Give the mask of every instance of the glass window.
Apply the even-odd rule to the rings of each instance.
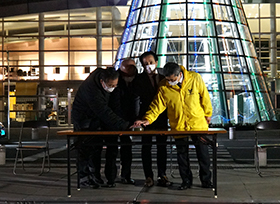
[[[231,74],[226,74],[225,72],[224,76],[225,86],[226,90],[230,90],[239,91],[243,92],[244,91],[252,90],[253,86],[252,88],[249,77],[247,74],[235,74],[237,73]]]
[[[220,37],[230,37],[237,38],[239,36],[237,30],[236,25],[234,23],[230,23],[218,22],[217,20],[216,24],[217,34]]]
[[[280,32],[280,19],[276,19],[276,32]],[[280,13],[280,12],[279,11],[279,13]]]
[[[160,24],[159,37],[169,37],[173,36],[175,37],[186,36],[186,22],[184,21],[164,21],[166,22],[161,22]]]
[[[270,33],[271,31],[271,20],[269,19],[262,19],[260,20],[261,28],[261,32]]]
[[[218,3],[225,4],[229,4],[229,0],[213,0],[213,3]]]
[[[197,37],[195,38],[189,38],[188,43],[188,49],[189,53],[191,53],[210,54],[208,53],[214,54],[218,53],[217,49],[217,45],[216,40],[215,38],[201,38]]]
[[[136,10],[134,11],[135,10],[131,11],[129,15],[128,14],[127,23],[126,25],[127,27],[138,23],[139,16],[140,10]]]
[[[173,38],[171,39],[159,39],[158,48],[157,50],[159,54],[171,54],[186,53],[186,39],[182,38]]]
[[[95,35],[97,34],[96,27],[96,22],[94,21],[73,21],[75,22],[70,22],[70,28],[69,26],[70,31],[70,35]],[[64,22],[60,22],[59,25],[56,25],[55,33],[51,31],[44,34],[51,35],[56,35],[57,37],[58,33],[59,33],[63,35],[68,35],[67,24],[67,22],[63,23]],[[105,27],[105,22],[104,25]],[[47,29],[46,27],[45,29]],[[103,28],[103,25],[102,26]]]
[[[112,38],[110,37],[102,37],[102,50],[112,50],[113,48],[112,42]]]
[[[204,73],[199,74],[201,75],[204,82],[208,90],[223,90],[223,85],[222,81],[221,74],[216,73],[212,74],[214,73],[206,73],[208,74]]]
[[[162,20],[171,19],[169,20],[176,19],[186,19],[186,4],[170,4],[166,5],[162,5],[162,11],[161,20]]]
[[[255,73],[258,74],[262,73],[262,71],[260,65],[260,64],[257,58],[246,58],[249,70],[249,72],[255,74]]]
[[[221,59],[223,72],[229,72],[240,73],[244,73],[248,72],[246,68],[246,63],[243,57],[239,57],[231,56],[225,55],[227,56],[221,56]]]
[[[259,4],[253,4],[249,3],[251,4],[243,4],[244,11],[245,11],[247,19],[248,18],[255,18],[259,17]],[[236,11],[235,7],[234,10]]]
[[[260,15],[261,19],[263,17],[271,17],[270,10],[270,4],[268,3],[264,4],[259,4],[260,6]]]
[[[234,55],[242,55],[243,53],[241,45],[239,40],[228,39],[224,38],[220,38],[218,41],[221,55],[222,54],[224,54],[229,55],[227,54]]]
[[[123,21],[120,21],[117,20],[113,21],[113,31],[114,35],[118,36],[117,35],[121,36],[123,32],[125,27],[125,23],[127,22]]]
[[[251,33],[259,33],[259,20],[257,19],[248,19],[248,24],[250,25],[248,25],[250,29]]]
[[[186,55],[167,55],[163,56],[159,56],[158,65],[158,67],[162,67],[168,62],[174,62],[179,64],[180,65],[184,65],[182,66],[186,67],[187,57]]]
[[[136,38],[137,39],[143,38],[141,39],[149,38],[153,38],[157,37],[158,23],[148,23],[144,24],[139,24],[138,27]]]
[[[250,75],[254,89],[256,92],[263,91],[267,91],[267,88],[265,83],[264,78],[262,75],[256,74],[252,74]]]
[[[241,23],[246,25],[247,24],[245,15],[243,11],[239,8],[233,8],[234,13],[236,18],[237,23]]]
[[[242,41],[243,46],[246,57],[247,56],[253,57],[257,57],[257,56],[254,45],[252,42],[244,41]]]
[[[4,29],[6,36],[11,37],[15,37],[15,36],[19,37],[26,36],[38,36],[39,32],[38,27],[38,21],[34,20],[26,21],[21,20],[23,21],[8,21],[10,22],[5,21],[4,24]]]
[[[271,108],[272,106],[271,101],[268,94],[260,92],[255,92],[257,103],[259,107],[259,110],[261,118],[262,121],[267,120],[275,120],[275,113],[273,109]]]
[[[238,24],[238,28],[240,33],[241,38],[246,40],[251,41],[251,37],[250,32],[248,27],[241,24]]]
[[[152,5],[156,5],[161,3],[161,0],[144,0],[144,4],[142,5],[147,6]]]
[[[45,38],[44,43],[44,49],[47,50],[68,50],[68,38],[64,37],[60,38],[56,37],[58,38]],[[76,39],[73,39],[73,41],[77,42],[78,41],[80,41],[81,44],[83,44],[82,40],[80,40],[76,38]],[[73,44],[77,45],[72,48],[74,48],[79,49],[78,47],[81,46],[74,43]],[[72,39],[70,40],[72,41]],[[76,41],[74,40],[78,40]],[[81,49],[82,49],[81,47],[80,50]]]
[[[142,1],[138,1],[134,0],[134,2],[133,0],[131,5],[132,11],[133,11],[138,8],[142,6]]]
[[[123,34],[122,43],[124,43],[134,40],[136,29],[136,24],[135,26],[129,27],[124,30]]]
[[[122,44],[119,49],[118,58],[119,59],[123,59],[129,57],[130,57],[130,55],[132,47],[133,42],[129,42],[129,43]]]
[[[215,32],[214,25],[213,21],[188,21],[188,36],[215,36]]]
[[[140,19],[140,23],[145,22],[154,21],[158,21],[159,19],[160,6],[155,6],[151,7],[143,8],[141,12]]]
[[[280,11],[280,4],[278,3],[276,3],[276,12],[276,17],[280,17],[280,12],[277,12],[278,11]]]
[[[222,124],[226,123],[225,120],[227,117],[227,112],[225,106],[225,100],[222,100],[223,96],[222,97],[223,93],[215,91],[211,91],[210,89],[209,93],[212,105],[212,112],[211,123],[214,124]]]
[[[132,53],[132,57],[136,56],[137,57],[141,55],[143,53],[149,50],[155,50],[156,42],[155,44],[155,39],[148,39],[150,40],[145,40],[135,41],[133,47],[133,49],[131,53]]]
[[[211,5],[209,4],[195,4],[191,3],[193,4],[188,4],[188,9],[187,13],[188,15],[188,19],[213,19],[212,10]]]
[[[232,8],[228,6],[226,6],[214,4],[213,7],[214,15],[216,20],[221,20],[232,21],[234,20]]]
[[[96,50],[96,38],[85,37],[81,38],[82,37],[78,37],[74,38],[70,38],[70,50]],[[63,39],[63,44],[67,49],[68,47],[68,39]],[[48,46],[51,50],[52,48],[53,43],[52,43]],[[59,38],[58,41],[59,42],[60,42]],[[103,40],[102,41],[103,43]],[[62,48],[62,45],[61,46]]]
[[[9,38],[4,38],[4,50],[6,51],[23,50],[38,50],[38,40],[37,38],[29,37],[7,37]]]

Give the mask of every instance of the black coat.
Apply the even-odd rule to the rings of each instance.
[[[73,103],[72,114],[72,119],[75,129],[82,130],[80,129],[97,130],[125,130],[129,126],[128,122],[124,120],[115,113],[109,106],[110,93],[106,92],[103,88],[100,82],[100,74],[104,69],[98,68],[90,74],[87,78],[80,86],[77,92]]]
[[[118,85],[111,95],[110,101],[111,101],[110,105],[117,114],[124,119],[130,122],[130,126],[134,123],[137,118],[139,111],[139,98],[136,94],[133,89],[134,80],[131,82],[127,84],[121,76],[120,76],[118,81]],[[117,105],[121,104],[120,105],[120,106]]]
[[[149,108],[150,103],[152,102],[154,98],[157,93],[157,86],[155,87],[153,86],[151,81],[147,73],[145,71],[135,77],[134,84],[134,88],[135,92],[140,98],[140,108],[138,116],[138,119],[142,119],[142,118],[145,114]],[[161,114],[160,114],[156,121],[155,121],[150,125],[145,128],[146,129],[167,129],[167,112],[166,110]],[[158,82],[165,78],[164,77],[164,76],[158,73],[159,77],[159,81]]]

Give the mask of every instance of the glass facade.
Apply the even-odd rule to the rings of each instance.
[[[253,42],[241,2],[238,0],[218,0],[214,1],[201,0],[193,1],[165,0],[161,1],[157,0],[133,0],[131,6],[119,50],[117,56],[116,68],[118,68],[122,59],[129,57],[133,58],[140,64],[138,59],[141,54],[146,51],[154,51],[159,56],[159,60],[158,64],[159,68],[164,66],[166,62],[175,62],[182,65],[188,70],[197,72],[201,74],[209,91],[214,108],[212,119],[212,124],[237,124],[242,125],[255,123],[257,121],[270,120],[275,119],[275,112],[268,91]]]
[[[71,103],[72,103],[79,84],[97,67],[103,67],[110,66],[114,63],[117,51],[125,23],[129,6],[119,6],[117,7],[108,7],[79,9],[33,14],[3,18],[1,20],[0,32],[1,36],[0,41],[1,52],[0,57],[0,77],[2,81],[0,91],[0,121],[6,124],[9,120],[12,126],[26,120],[35,120],[45,118],[51,121],[53,125],[63,126],[71,125]]]

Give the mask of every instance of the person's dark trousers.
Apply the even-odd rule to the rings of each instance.
[[[192,173],[190,168],[189,151],[189,146],[188,137],[184,138],[176,139],[175,140],[177,151],[177,159],[179,167],[180,176],[181,176],[183,182],[192,184],[192,180],[193,178]],[[211,180],[210,163],[210,159],[209,155],[208,146],[204,144],[199,140],[199,136],[193,135],[191,137],[195,145],[197,157],[198,159],[200,170],[199,169],[199,174],[201,182],[209,183]]]
[[[101,138],[87,137],[80,137],[76,142],[77,149],[78,153],[78,157],[77,164],[79,172],[80,178],[80,182],[83,182],[94,176],[96,177],[100,177],[101,159],[101,154],[103,146],[103,142]]]
[[[141,150],[142,157],[142,161],[144,172],[144,174],[146,178],[149,177],[153,178],[152,163],[152,157],[151,153],[152,145],[152,137],[150,136],[142,136],[142,152]],[[166,173],[167,152],[166,149],[167,143],[166,145],[167,136],[158,136],[156,137],[157,149],[157,160],[158,176],[164,176]]]
[[[211,183],[211,179],[210,162],[210,158],[209,153],[208,146],[202,143],[200,139],[199,139],[201,135],[192,135],[191,138],[195,145],[197,157],[198,159],[200,169],[199,170],[199,176],[202,183]]]
[[[116,160],[118,153],[118,136],[114,136],[110,137],[104,137],[105,145],[107,146],[106,153],[105,173],[106,178],[110,184],[114,183],[117,175],[117,171]]]
[[[131,173],[132,155],[132,142],[130,136],[121,136],[120,138],[121,146],[120,151],[121,169],[121,178],[128,179],[132,178],[131,177]]]
[[[188,137],[184,137],[186,138],[175,139],[175,141],[177,152],[177,160],[179,168],[179,172],[183,183],[188,183],[186,184],[192,185],[193,177],[190,167],[189,152],[189,139]]]
[[[100,173],[101,169],[101,155],[103,147],[103,141],[105,142],[104,145],[108,146],[107,147],[106,151],[105,174],[108,183],[114,183],[115,179],[116,179],[117,173],[116,160],[118,152],[118,148],[117,144],[118,138],[117,136],[111,137],[98,137],[87,137],[80,143],[80,147],[78,148],[79,154],[79,163],[76,165],[79,165],[80,181],[81,183],[87,179],[91,176],[91,177],[102,178]]]

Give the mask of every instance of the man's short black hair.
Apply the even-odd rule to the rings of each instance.
[[[158,60],[158,58],[156,54],[152,51],[149,51],[145,52],[141,55],[139,59],[141,63],[142,67],[143,65],[143,58],[148,57],[146,56],[152,55],[153,56],[155,61],[157,62]]]
[[[108,67],[102,71],[100,75],[100,77],[104,82],[108,82],[109,80],[113,80],[118,79],[119,75],[119,72],[114,69],[116,68],[112,67]]]
[[[180,74],[181,70],[180,66],[176,63],[172,62],[168,62],[168,64],[167,62],[163,68],[163,74],[165,77],[169,77],[173,75],[176,76],[178,76]]]

